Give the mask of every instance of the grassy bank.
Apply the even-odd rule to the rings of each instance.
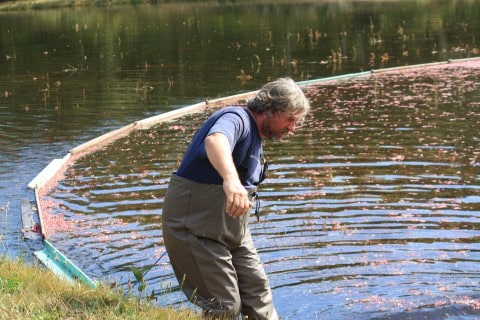
[[[125,297],[121,294],[104,287],[93,289],[80,284],[71,286],[56,276],[38,266],[27,266],[21,261],[0,258],[0,319],[88,319],[92,320],[101,319],[121,320],[128,319],[201,319],[192,311],[181,311],[159,308],[147,303],[139,303],[135,297]]]

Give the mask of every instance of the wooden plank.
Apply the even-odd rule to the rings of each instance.
[[[35,241],[42,240],[41,229],[40,223],[37,211],[33,210],[31,202],[27,199],[23,198],[21,201],[21,207],[22,227],[21,231],[23,232],[24,238]]]

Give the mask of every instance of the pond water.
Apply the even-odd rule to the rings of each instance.
[[[480,124],[480,59],[468,65],[448,65],[387,73],[307,87],[306,91],[312,103],[313,113],[296,135],[283,142],[266,144],[266,154],[272,165],[269,177],[260,191],[262,207],[261,222],[251,219],[252,233],[269,276],[279,312],[285,319],[361,319],[390,318],[439,319],[443,317],[480,315],[479,285],[480,239],[480,137],[476,129]],[[67,223],[52,224],[51,240],[90,275],[128,287],[128,280],[133,280],[132,267],[147,267],[158,262],[148,273],[147,282],[162,305],[185,304],[166,257],[159,259],[164,251],[161,228],[161,208],[170,174],[176,167],[194,131],[208,114],[200,113],[135,133],[81,159],[68,169],[58,186],[46,197],[50,214],[65,215]]]
[[[183,3],[101,8],[83,8],[0,13],[0,253],[15,256],[28,252],[20,234],[20,198],[34,199],[27,185],[53,158],[62,158],[72,147],[133,121],[208,99],[253,90],[272,78],[288,75],[299,81],[368,70],[479,56],[480,15],[478,1],[346,1],[308,2],[259,1],[238,3],[222,2]],[[287,143],[266,146],[274,164],[272,175],[262,194],[264,219],[259,223],[252,222],[252,229],[271,280],[279,310],[286,318],[353,318],[360,313],[365,319],[402,311],[412,302],[411,309],[432,307],[452,313],[473,312],[464,296],[474,298],[479,276],[473,265],[478,264],[478,217],[478,134],[478,90],[477,69],[456,70],[452,79],[434,75],[417,83],[409,76],[355,84],[354,89],[335,85],[321,87],[309,92],[316,106],[325,112],[311,117],[310,123]],[[93,262],[83,266],[91,276],[117,278],[125,284],[130,266],[148,263],[161,254],[161,197],[167,182],[164,174],[176,165],[180,151],[197,122],[196,118],[150,132],[152,138],[137,136],[117,151],[99,152],[82,161],[53,197],[70,220],[83,220],[79,233],[68,234],[84,246],[78,247],[58,233],[58,244],[71,251],[75,260]],[[173,285],[167,260],[148,273],[155,289]],[[168,138],[165,142],[178,141],[175,150],[164,150],[153,141]],[[184,301],[175,291],[158,300],[167,304]],[[145,149],[137,153],[142,141]]]

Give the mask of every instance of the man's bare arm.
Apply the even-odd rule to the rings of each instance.
[[[247,213],[253,204],[249,200],[247,191],[242,184],[239,178],[231,153],[231,146],[226,136],[221,133],[213,133],[205,138],[205,147],[207,156],[210,162],[223,179],[223,188],[227,197],[226,212],[233,217],[237,217]]]

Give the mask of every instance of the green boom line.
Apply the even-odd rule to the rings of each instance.
[[[92,288],[97,288],[97,283],[92,280],[80,269],[71,261],[48,241],[46,239],[43,241],[44,247],[42,250],[36,251],[34,253],[37,258],[49,269],[55,274],[61,278],[72,284],[76,282],[76,281],[80,281]]]

